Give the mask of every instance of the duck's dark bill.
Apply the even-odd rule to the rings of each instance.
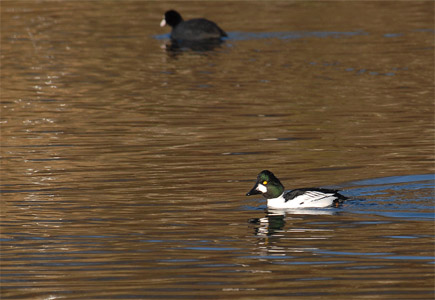
[[[254,195],[258,194],[261,194],[261,192],[256,189],[257,187],[257,182],[252,189],[245,195],[248,196]]]

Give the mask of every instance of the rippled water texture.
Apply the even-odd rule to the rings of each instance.
[[[434,5],[432,1],[271,2],[49,1],[1,1],[1,299],[434,299]],[[262,169],[271,169],[288,188],[323,186],[338,188],[351,199],[339,208],[267,211],[264,199],[244,196]],[[158,26],[165,9],[177,8],[185,18],[206,17],[217,22],[230,35],[223,43],[208,51],[170,48],[169,29]]]

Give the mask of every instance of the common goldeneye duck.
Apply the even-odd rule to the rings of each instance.
[[[177,11],[173,10],[168,10],[165,14],[160,24],[161,27],[168,25],[172,27],[171,36],[171,40],[192,41],[202,41],[207,40],[220,39],[223,37],[227,37],[227,34],[215,23],[209,20],[202,18],[198,18],[185,21]]]
[[[261,194],[267,199],[267,206],[270,208],[288,208],[319,207],[336,206],[348,198],[340,194],[339,194],[337,190],[322,188],[308,188],[296,189],[288,191],[284,191],[284,187],[276,176],[271,172],[267,170],[264,170],[258,174],[256,182],[254,186],[246,195],[247,196]]]

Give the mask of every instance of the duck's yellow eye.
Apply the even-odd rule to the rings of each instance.
[[[267,185],[268,181],[263,181],[263,185]]]

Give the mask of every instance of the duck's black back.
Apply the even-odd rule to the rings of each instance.
[[[323,188],[299,188],[301,189],[296,189],[289,191],[285,192],[284,197],[286,201],[292,200],[293,199],[306,193],[311,191],[314,192],[319,192],[327,194],[331,194],[336,197],[337,197],[338,200],[345,200],[348,198],[340,194],[338,190]]]

